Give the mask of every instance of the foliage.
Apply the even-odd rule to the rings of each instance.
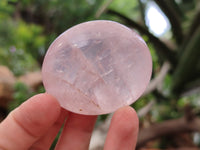
[[[139,16],[140,11],[139,10],[139,6],[137,5],[137,1],[130,0],[126,0],[122,1],[123,0],[115,0],[110,4],[109,9],[115,10],[121,13],[122,14],[127,16],[133,19],[134,19],[138,20],[140,15]],[[133,11],[136,13],[129,13]]]
[[[9,109],[10,111],[14,109],[24,102],[25,101],[32,96],[33,96],[33,92],[30,91],[28,87],[24,84],[20,82],[17,82],[14,86],[14,88],[15,92],[13,97],[14,97],[13,101],[11,103],[10,101]]]
[[[33,24],[28,24],[23,21],[17,21],[17,22],[10,19],[6,19],[8,20],[0,21],[0,27],[1,25],[0,32],[1,36],[0,37],[0,63],[7,66],[13,71],[15,75],[20,75],[26,72],[27,71],[32,71],[38,68],[39,67],[39,63],[37,62],[37,58],[42,55],[44,55],[44,52],[45,36],[42,35],[42,29],[40,26]]]

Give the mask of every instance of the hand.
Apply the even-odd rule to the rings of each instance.
[[[59,104],[56,99],[51,96],[47,94],[38,94],[25,102],[20,106],[10,113],[6,119],[0,124],[0,150],[45,150],[49,149],[53,141],[64,122],[65,124],[61,135],[55,149],[58,150],[88,150],[91,135],[97,116],[88,116],[76,114],[67,111],[61,108]],[[127,106],[122,108],[121,108],[114,113],[104,146],[104,150],[133,150],[136,145],[138,129],[138,119],[135,111],[131,107]]]

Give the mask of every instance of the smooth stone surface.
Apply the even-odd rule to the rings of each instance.
[[[73,27],[61,34],[50,46],[44,60],[42,70],[43,81],[46,91],[57,98],[63,108],[76,113],[90,115],[94,115],[110,113],[123,106],[131,104],[139,98],[144,91],[151,77],[152,65],[151,55],[145,43],[141,37],[133,31],[123,25],[112,21],[99,20],[97,21],[92,21],[80,24]]]

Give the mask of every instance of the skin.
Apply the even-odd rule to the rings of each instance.
[[[61,108],[59,104],[55,98],[48,94],[44,93],[45,94],[39,94],[32,97],[10,113],[5,120],[1,122],[0,127],[0,150],[45,150],[49,149],[53,141],[61,127],[64,123],[64,127],[61,135],[55,149],[58,150],[88,150],[90,140],[91,136],[97,116],[91,116],[81,115],[69,112]],[[139,124],[137,115],[134,109],[128,106],[126,106],[117,110],[114,114],[112,119],[105,143],[104,150],[131,150],[135,149],[137,139],[138,129],[138,124]]]

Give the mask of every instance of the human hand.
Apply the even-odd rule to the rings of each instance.
[[[56,99],[49,95],[50,94],[39,94],[31,98],[25,102],[20,106],[10,113],[4,121],[0,125],[0,150],[45,150],[49,149],[53,141],[61,127],[65,121],[65,124],[61,135],[55,149],[58,150],[88,150],[91,135],[97,116],[90,116],[75,114],[62,109]],[[133,150],[136,145],[138,130],[138,120],[137,115],[133,108],[127,106],[122,108],[121,108],[114,113],[104,146],[104,150]]]

